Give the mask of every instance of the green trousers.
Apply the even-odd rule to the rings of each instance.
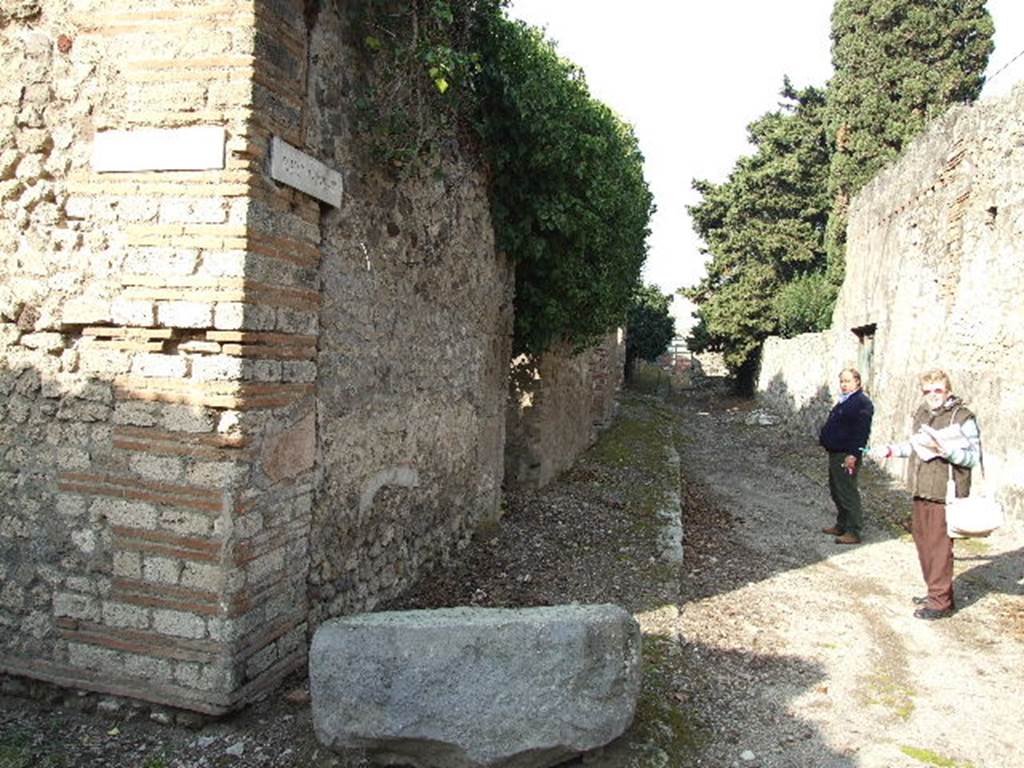
[[[836,527],[844,532],[860,536],[862,525],[862,511],[861,500],[857,484],[857,479],[861,465],[861,459],[858,455],[853,474],[846,471],[844,461],[849,454],[842,452],[829,452],[829,488],[832,499],[837,509]]]

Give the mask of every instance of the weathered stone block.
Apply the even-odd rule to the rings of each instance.
[[[279,309],[277,319],[277,329],[283,332],[306,335],[315,335],[319,331],[318,315],[314,313],[287,309]]]
[[[144,327],[153,326],[155,316],[154,305],[150,302],[122,299],[117,299],[112,302],[110,311],[113,322],[120,325]]]
[[[85,470],[90,464],[90,455],[88,450],[83,447],[77,446],[73,445],[59,445],[56,449],[56,458],[55,463],[60,469],[68,471],[73,470]]]
[[[190,562],[185,562],[180,580],[181,586],[193,589],[199,589],[209,591],[219,590],[225,580],[219,566]]]
[[[20,338],[20,342],[23,346],[43,352],[51,353],[62,350],[64,346],[63,338],[61,334],[53,332],[25,334]]]
[[[166,530],[180,535],[191,536],[206,536],[212,531],[213,522],[208,515],[196,512],[189,512],[175,508],[161,511],[159,523],[162,530]]]
[[[132,369],[132,374],[144,377],[167,378],[183,378],[187,374],[188,362],[184,356],[156,354],[148,354],[136,357],[133,362]]]
[[[192,377],[199,381],[230,380],[238,380],[242,378],[243,359],[222,355],[210,355],[208,356],[197,356],[193,358],[192,367]]]
[[[125,401],[116,403],[112,417],[113,424],[148,427],[156,425],[159,420],[159,404],[136,401]]]
[[[193,272],[198,261],[198,251],[191,249],[169,248],[140,248],[128,254],[124,263],[124,270],[129,273],[163,275],[187,275]]]
[[[139,476],[145,479],[160,482],[172,482],[180,480],[184,471],[184,460],[178,457],[156,456],[143,453],[134,453],[129,456],[129,468]]]
[[[223,200],[217,198],[206,200],[176,199],[167,200],[161,203],[159,217],[161,222],[170,223],[195,223],[214,224],[226,222],[227,214]]]
[[[214,316],[214,327],[219,330],[272,330],[276,327],[277,312],[274,308],[256,305],[231,302],[224,302],[216,304]]]
[[[161,426],[167,430],[194,433],[207,432],[213,430],[214,420],[214,414],[208,409],[194,406],[182,405],[163,405],[160,411],[159,421]]]
[[[153,626],[157,631],[167,635],[196,639],[204,637],[206,633],[206,625],[204,620],[199,616],[181,611],[165,610],[153,610]]]
[[[74,593],[64,592],[55,594],[53,604],[54,616],[88,620],[97,620],[100,615],[100,605],[98,600],[91,596]]]
[[[220,251],[216,252],[205,252],[199,267],[199,273],[223,277],[228,276],[242,276],[246,274],[249,260],[246,251]]]
[[[21,587],[11,582],[6,582],[0,590],[0,607],[15,611],[19,610],[23,607],[25,599],[25,590]]]
[[[140,554],[136,552],[120,551],[113,552],[113,575],[133,579],[141,579],[142,575],[142,558]]]
[[[282,381],[287,382],[308,383],[316,380],[317,369],[315,363],[308,361],[287,361],[282,364]]]
[[[364,748],[381,763],[442,768],[551,766],[606,744],[623,733],[632,721],[639,689],[641,640],[638,625],[626,611],[613,605],[576,605],[515,610],[462,608],[358,615],[323,623],[314,636],[310,659],[310,679],[315,730],[320,741],[333,749]]]
[[[194,465],[187,473],[186,478],[188,483],[195,486],[219,488],[226,488],[245,478],[250,470],[249,464],[238,462],[201,462]]]
[[[292,427],[275,435],[268,436],[262,452],[262,466],[269,478],[274,482],[295,477],[313,467],[315,459],[316,446],[315,441],[315,416],[309,414]]]
[[[95,349],[84,347],[81,352],[79,359],[79,368],[83,373],[103,375],[107,377],[129,372],[131,364],[131,357],[129,353],[117,350]],[[145,324],[151,324],[148,320]]]
[[[182,568],[182,562],[174,559],[159,557],[146,557],[143,561],[143,576],[146,581],[158,583],[174,585],[178,584]]]
[[[213,304],[201,302],[175,301],[159,303],[157,312],[160,325],[167,327],[190,328],[211,328],[213,321]]]
[[[142,222],[151,221],[156,218],[158,210],[158,203],[151,199],[143,197],[127,197],[120,201],[117,207],[118,217],[121,221],[136,222]]]
[[[104,623],[109,626],[139,629],[147,629],[150,625],[149,611],[142,607],[115,602],[103,602],[102,610]]]
[[[70,219],[79,219],[84,220],[90,218],[92,211],[92,198],[83,196],[70,196],[65,204],[65,215]]]
[[[56,511],[63,517],[71,519],[84,515],[86,508],[86,504],[85,499],[80,496],[65,494],[59,494],[56,499]]]
[[[66,398],[61,401],[57,416],[59,420],[78,422],[90,422],[105,421],[109,418],[113,407],[107,404],[80,400],[75,398]]]
[[[88,530],[76,530],[71,533],[71,540],[75,545],[83,554],[90,555],[94,552],[96,548],[97,539],[95,531]]]
[[[101,497],[94,500],[90,508],[90,515],[97,520],[106,519],[111,525],[134,528],[151,529],[155,527],[158,516],[156,509],[153,505],[141,502],[132,502],[120,499]]]

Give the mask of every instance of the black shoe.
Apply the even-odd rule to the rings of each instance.
[[[915,605],[924,605],[927,603],[928,597],[927,595],[923,596],[916,596],[912,598],[912,603]]]
[[[941,610],[933,609],[927,607],[923,607],[914,611],[914,617],[926,620],[934,620],[948,617],[954,613],[952,609]]]

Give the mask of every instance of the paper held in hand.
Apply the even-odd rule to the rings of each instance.
[[[941,456],[947,456],[953,449],[969,447],[969,441],[958,424],[951,424],[950,426],[937,430],[927,425],[922,425],[917,433],[911,436],[910,443],[917,456],[923,461],[928,461]]]

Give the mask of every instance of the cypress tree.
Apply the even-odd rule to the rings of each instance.
[[[826,240],[830,279],[836,286],[842,282],[847,210],[850,199],[885,164],[896,156],[927,122],[952,104],[975,101],[985,83],[983,74],[992,48],[993,23],[983,0],[836,0],[832,16],[832,56],[835,73],[828,87],[828,134],[833,149],[829,172],[829,192],[833,201]]]

